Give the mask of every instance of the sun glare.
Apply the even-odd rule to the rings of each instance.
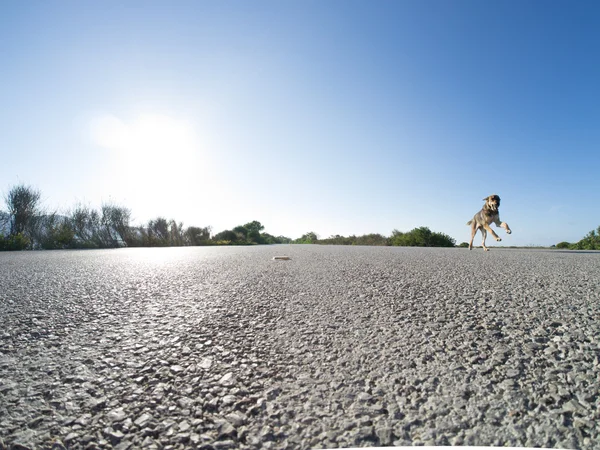
[[[98,117],[90,123],[91,138],[94,145],[107,149],[112,168],[111,177],[111,192],[115,192],[143,216],[153,214],[160,214],[163,210],[176,207],[178,202],[183,202],[182,193],[193,192],[198,182],[197,171],[202,170],[198,165],[200,147],[193,125],[187,121],[161,114],[143,114],[128,122],[110,114]],[[176,191],[178,196],[172,195]]]
[[[129,124],[117,117],[110,115],[103,116],[92,121],[91,128],[92,141],[99,146],[120,152],[125,156],[131,156],[135,157],[168,155],[172,156],[181,155],[192,152],[195,146],[195,135],[192,127],[184,121],[160,114],[145,114],[139,116]]]

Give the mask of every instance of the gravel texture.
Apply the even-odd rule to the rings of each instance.
[[[373,446],[436,445],[510,446],[600,449],[600,253],[587,252],[493,249],[488,253],[477,250],[280,245],[276,246],[0,253],[0,448],[164,449],[325,448]],[[291,260],[274,260],[273,256],[290,256]]]

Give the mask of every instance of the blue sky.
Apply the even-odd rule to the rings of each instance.
[[[39,188],[46,207],[66,211],[79,203],[97,207],[108,201],[130,207],[136,224],[161,215],[193,226],[212,226],[215,232],[258,219],[269,233],[295,238],[311,230],[324,238],[334,234],[389,233],[424,226],[451,235],[458,243],[469,240],[467,222],[481,207],[483,198],[495,192],[502,197],[501,217],[514,231],[509,237],[500,229],[503,245],[551,245],[564,240],[576,241],[600,225],[598,194],[600,190],[600,3],[581,1],[306,1],[132,2],[37,1],[5,3],[0,18],[0,191],[22,182]]]

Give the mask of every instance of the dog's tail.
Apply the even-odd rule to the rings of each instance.
[[[474,220],[469,220],[471,221],[468,221],[466,225],[471,225],[473,221]]]

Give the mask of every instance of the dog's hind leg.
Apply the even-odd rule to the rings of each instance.
[[[485,242],[487,235],[487,233],[485,227],[480,228],[482,235],[482,246],[485,252],[490,250],[486,247]]]
[[[471,223],[470,221],[471,227],[471,237],[469,245],[469,250],[473,249],[472,248],[474,238],[477,231],[477,227],[473,220]]]

